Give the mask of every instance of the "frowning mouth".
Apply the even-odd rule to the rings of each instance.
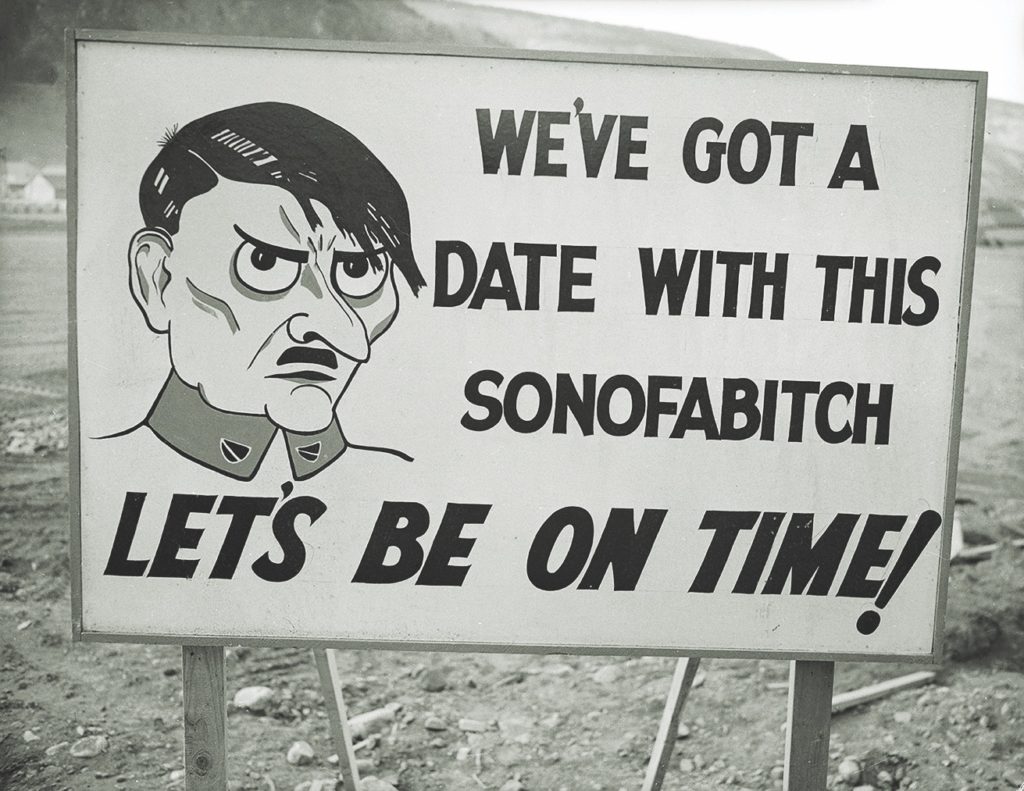
[[[307,371],[301,371],[268,375],[266,378],[275,378],[298,382],[321,381],[334,381],[337,377],[318,371],[305,370]]]
[[[315,366],[334,370],[338,367],[336,354],[328,349],[312,347],[293,346],[285,350],[278,358],[277,365],[281,366],[294,364]],[[333,381],[337,377],[323,370],[303,369],[272,374],[266,378],[276,378],[299,382],[314,382]]]

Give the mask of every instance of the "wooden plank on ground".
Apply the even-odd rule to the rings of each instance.
[[[838,694],[832,698],[831,709],[833,715],[857,706],[889,695],[901,690],[917,687],[932,682],[936,677],[936,673],[929,671],[920,671],[862,688]]]
[[[964,547],[952,560],[952,562],[970,562],[989,558],[998,551],[1005,548],[1007,545],[1013,548],[1024,548],[1024,539],[1014,539],[1005,544],[1001,543],[996,543],[984,545],[968,546]]]
[[[186,791],[227,791],[226,712],[224,653],[222,646],[186,646],[182,646],[183,664],[183,703],[185,786]]]
[[[680,715],[700,664],[700,658],[691,657],[678,660],[675,669],[659,728],[643,785],[641,791],[657,791],[661,789],[677,736]]]
[[[360,780],[352,740],[347,712],[342,693],[342,684],[338,670],[336,653],[334,649],[314,649],[313,654],[320,677],[321,687],[330,723],[331,731],[339,761],[339,767],[345,791],[360,791]]]
[[[789,703],[784,776],[784,791],[824,791],[827,779],[832,693],[835,666],[833,662],[807,661],[793,661],[791,665]]]

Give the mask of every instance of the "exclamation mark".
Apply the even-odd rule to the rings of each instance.
[[[875,605],[879,611],[886,606],[895,594],[917,559],[941,524],[942,518],[939,513],[930,510],[922,513],[898,559],[875,600]],[[857,621],[857,628],[860,633],[866,635],[872,634],[880,624],[881,615],[872,609],[860,615]]]

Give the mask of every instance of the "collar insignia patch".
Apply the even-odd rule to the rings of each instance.
[[[238,463],[244,460],[250,453],[251,447],[238,442],[232,441],[225,438],[220,438],[220,447],[221,453],[225,460],[230,463]]]
[[[307,461],[312,462],[317,461],[320,455],[322,445],[320,441],[303,446],[296,447],[296,451],[298,455]]]

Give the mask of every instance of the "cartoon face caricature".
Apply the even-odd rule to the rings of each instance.
[[[220,111],[196,120],[170,135],[142,178],[139,199],[145,226],[134,235],[129,248],[130,287],[151,331],[167,335],[172,373],[143,424],[181,455],[235,478],[252,479],[273,438],[282,430],[296,480],[313,475],[343,453],[347,445],[334,410],[358,367],[370,359],[371,346],[390,326],[398,313],[397,268],[415,294],[425,283],[410,248],[408,210],[405,197],[392,175],[360,141],[341,127],[305,109],[281,103],[259,103]]]

